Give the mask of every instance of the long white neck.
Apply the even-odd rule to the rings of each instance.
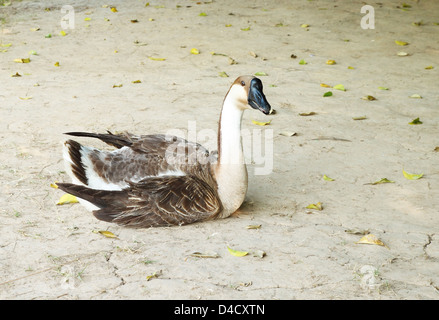
[[[240,102],[235,96],[233,92],[229,92],[224,101],[220,119],[218,137],[218,162],[214,169],[218,187],[218,191],[223,207],[222,217],[227,217],[238,209],[244,200],[247,189],[247,171],[244,158],[241,140],[241,122],[244,109],[240,106]]]

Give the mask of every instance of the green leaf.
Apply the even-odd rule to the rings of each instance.
[[[409,180],[417,180],[423,177],[423,173],[419,174],[412,174],[408,173],[403,169],[402,171],[405,178]]]
[[[388,183],[393,183],[396,181],[392,181],[386,178],[382,178],[381,180],[373,182],[374,183],[369,183],[367,184],[374,185]]]
[[[334,181],[334,179],[329,177],[326,175],[324,175],[323,178],[325,181]]]
[[[389,90],[389,88],[380,86],[379,88],[378,86],[378,89],[383,90]]]
[[[326,92],[323,94],[323,97],[329,97],[333,95],[334,94],[330,91]]]
[[[343,86],[345,85],[339,84],[334,86],[333,85],[333,89],[344,91],[346,91],[345,87]]]
[[[308,63],[303,59],[302,58],[299,62],[300,65],[305,65]]]
[[[396,44],[401,46],[405,46],[409,44],[408,42],[395,40],[395,42]]]
[[[268,76],[268,74],[264,72],[257,72],[256,71],[255,76]]]
[[[409,121],[409,125],[418,125],[423,123],[424,122],[420,121],[419,117],[415,119],[413,119],[410,123]]]

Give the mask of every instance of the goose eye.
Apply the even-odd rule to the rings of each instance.
[[[245,86],[245,82],[243,81],[241,81],[241,85],[244,86]]]

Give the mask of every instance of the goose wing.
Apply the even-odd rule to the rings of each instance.
[[[122,190],[113,191],[107,190],[98,190],[79,185],[64,183],[59,183],[58,187],[62,190],[92,203],[100,209],[92,211],[96,218],[109,222],[114,222],[120,225],[139,228],[176,225],[181,225],[216,218],[223,208],[215,188],[210,184],[203,180],[193,176],[164,176],[147,178],[137,183],[129,183],[129,187]]]

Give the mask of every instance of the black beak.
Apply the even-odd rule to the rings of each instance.
[[[261,80],[257,78],[253,78],[251,81],[248,96],[248,104],[253,108],[259,110],[265,114],[267,115],[270,114],[272,109],[265,96],[263,92],[263,88]]]

